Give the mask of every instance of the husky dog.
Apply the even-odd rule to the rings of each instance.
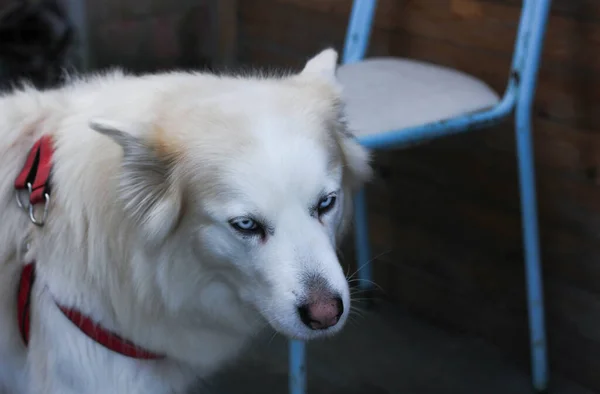
[[[351,194],[370,177],[369,155],[345,128],[341,88],[335,78],[337,53],[328,48],[308,61],[301,72],[282,76],[221,76],[202,73],[173,72],[131,77],[117,72],[70,80],[64,87],[42,92],[27,86],[0,97],[0,390],[12,394],[142,394],[187,392],[196,379],[208,376],[236,357],[257,332],[268,325],[287,337],[309,340],[337,333],[345,324],[350,308],[349,288],[335,252],[351,216]],[[41,203],[28,202],[28,190],[15,190],[15,178],[27,167],[39,178],[49,162],[51,167]],[[34,151],[31,163],[26,160],[36,142],[44,139],[49,150]],[[36,266],[23,285],[24,267]],[[127,354],[126,347],[140,352]]]

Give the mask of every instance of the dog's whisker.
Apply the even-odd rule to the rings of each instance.
[[[358,294],[367,293],[372,291],[372,289],[366,288],[355,287],[351,287],[350,290],[350,294]]]
[[[350,280],[369,264],[373,262],[379,258],[391,252],[393,250],[389,249],[391,250],[385,251],[383,252],[374,257],[363,264],[354,272],[351,276],[347,277],[347,280]]]
[[[348,321],[347,321],[349,325],[352,325],[356,327],[356,326],[360,325],[361,322],[357,319],[356,315],[353,315],[348,317]]]
[[[353,312],[352,314],[348,316],[348,319],[354,319],[356,317],[364,318],[364,314],[354,311],[351,312]]]
[[[366,283],[371,284],[379,289],[379,290],[384,291],[382,287],[375,282],[371,280],[359,278],[355,278],[348,281],[350,284],[353,283]],[[370,289],[360,289],[363,291],[367,291]]]
[[[350,311],[352,312],[357,311],[362,313],[366,313],[368,311],[355,305],[353,305],[350,307]]]
[[[279,333],[275,330],[273,334],[270,338],[267,344],[267,348],[268,347],[270,346],[272,342],[278,334]]]

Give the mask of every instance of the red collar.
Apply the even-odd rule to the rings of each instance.
[[[51,137],[43,136],[32,148],[21,172],[15,182],[15,186],[18,194],[23,190],[29,191],[29,202],[28,206],[23,205],[17,193],[17,201],[22,208],[29,209],[30,218],[35,224],[43,226],[47,209],[45,205],[44,219],[40,221],[34,218],[32,207],[37,204],[43,202],[47,204],[49,200],[49,182],[53,150]],[[108,349],[128,357],[139,359],[161,359],[165,357],[143,349],[133,343],[98,325],[90,318],[75,309],[65,307],[57,303],[57,305],[64,315],[87,336]],[[23,268],[19,283],[17,303],[19,328],[23,341],[28,345],[30,330],[30,307],[32,290],[35,279],[35,263],[29,263]]]

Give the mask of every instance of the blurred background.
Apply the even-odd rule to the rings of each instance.
[[[375,281],[379,286],[373,305],[357,315],[341,337],[309,344],[309,393],[530,393],[527,316],[514,134],[511,121],[490,129],[440,139],[410,149],[376,154],[377,178],[367,187]],[[136,72],[172,69],[229,69],[255,67],[300,69],[308,58],[329,45],[342,50],[351,0],[101,0],[26,1],[0,0],[0,80],[4,86],[21,77],[31,78],[38,86],[51,86],[61,81],[62,69],[92,71],[117,66]],[[534,111],[534,136],[552,393],[600,393],[600,96],[600,2],[596,0],[554,0],[547,33]],[[379,0],[369,54],[408,57],[455,68],[478,77],[501,93],[506,83],[521,3],[517,0]],[[249,350],[245,360],[205,385],[216,392],[257,393],[284,393],[287,389],[287,351],[284,339],[269,333]],[[352,242],[350,238],[342,250],[344,264],[355,270]]]

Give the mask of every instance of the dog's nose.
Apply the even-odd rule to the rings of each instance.
[[[324,330],[337,324],[343,312],[343,303],[340,297],[336,297],[316,301],[298,307],[299,315],[303,323],[310,328],[314,330]]]

